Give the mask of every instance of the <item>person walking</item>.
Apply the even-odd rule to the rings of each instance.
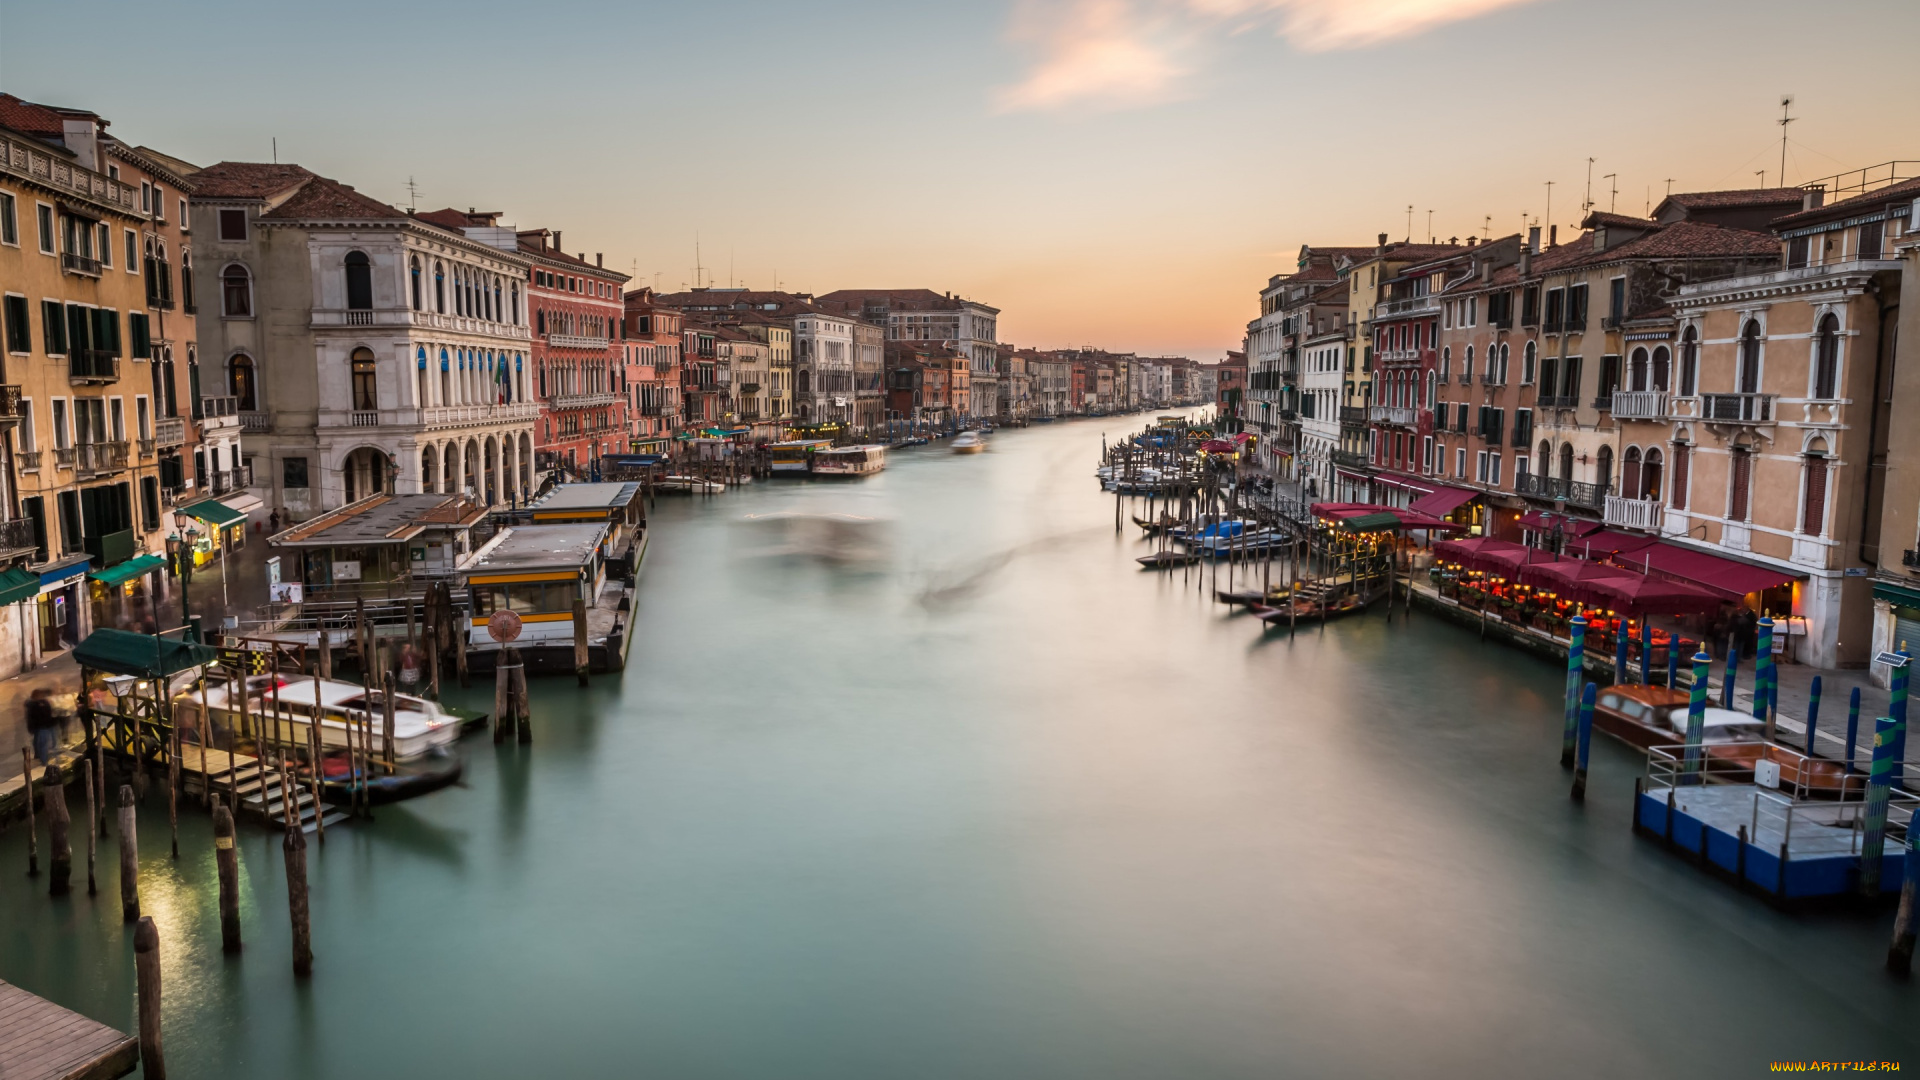
[[[25,722],[31,738],[34,756],[37,762],[44,766],[50,762],[55,749],[60,723],[52,704],[50,692],[45,687],[33,690],[24,707]]]

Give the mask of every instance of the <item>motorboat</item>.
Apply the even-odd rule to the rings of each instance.
[[[265,735],[269,740],[303,747],[309,744],[308,728],[317,712],[320,717],[322,752],[348,747],[349,719],[353,723],[354,743],[357,747],[371,715],[371,751],[386,757],[383,692],[345,681],[281,674],[261,674],[247,677],[244,706],[227,684],[209,683],[203,691],[183,693],[174,699],[175,722],[184,730],[201,730],[201,717],[208,716],[216,730],[239,731],[244,726]],[[427,699],[396,692],[392,757],[398,762],[415,761],[452,745],[460,736],[464,721]]]
[[[401,763],[391,772],[382,769],[362,770],[355,767],[349,754],[344,750],[323,754],[320,773],[321,786],[327,798],[341,804],[349,803],[358,788],[369,804],[380,805],[420,796],[458,783],[464,773],[464,760],[457,752],[442,749]]]
[[[975,431],[965,431],[954,438],[950,444],[951,451],[956,454],[975,454],[984,451],[987,447],[986,441],[980,433]]]
[[[1751,715],[1710,704],[1703,709],[1702,752],[1708,760],[1705,767],[1716,779],[1728,782],[1752,782],[1756,766],[1764,760],[1776,765],[1779,786],[1794,786],[1813,796],[1836,797],[1844,790],[1859,791],[1863,782],[1859,773],[1849,776],[1844,762],[1811,758],[1795,749],[1766,741],[1764,721]],[[1593,728],[1643,750],[1683,746],[1689,724],[1690,694],[1685,691],[1641,684],[1618,684],[1601,689],[1596,695]]]
[[[726,490],[723,483],[690,476],[678,475],[668,475],[655,485],[658,491],[668,493],[707,494],[717,494]]]
[[[816,476],[864,476],[876,473],[885,468],[887,448],[882,445],[873,444],[823,449],[814,453],[812,460],[812,474]]]

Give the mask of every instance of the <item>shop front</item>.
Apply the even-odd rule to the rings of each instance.
[[[110,568],[88,573],[86,585],[92,621],[94,628],[108,627],[148,634],[159,632],[158,607],[163,586],[160,579],[167,562],[161,555],[144,554],[124,561]]]
[[[223,558],[228,552],[243,547],[246,539],[247,515],[222,501],[209,499],[185,507],[175,513],[174,522],[181,536],[190,546],[193,566],[197,569]]]
[[[83,556],[40,573],[35,605],[41,657],[73,647],[91,631],[90,616],[82,602],[82,584],[90,562]]]
[[[1900,583],[1879,581],[1873,587],[1874,613],[1872,648],[1876,660],[1872,663],[1872,676],[1877,685],[1889,686],[1892,666],[1878,659],[1892,653],[1904,652],[1911,656],[1920,646],[1920,588]]]

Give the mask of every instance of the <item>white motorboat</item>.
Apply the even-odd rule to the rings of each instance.
[[[983,452],[987,447],[986,439],[977,431],[964,431],[953,439],[949,446],[952,452],[958,454],[973,454]]]
[[[264,732],[271,740],[307,746],[309,725],[318,711],[323,750],[348,746],[348,719],[353,719],[356,745],[366,713],[372,713],[371,742],[375,754],[385,755],[383,692],[369,692],[357,684],[308,676],[258,675],[246,679],[246,727]],[[395,694],[394,757],[396,761],[413,761],[457,741],[463,722],[429,700],[405,694]],[[203,693],[190,692],[174,698],[175,721],[184,729],[200,730],[200,716],[210,712],[216,733],[238,729],[242,719],[240,701],[224,684],[210,683]]]

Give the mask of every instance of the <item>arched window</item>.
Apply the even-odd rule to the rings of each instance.
[[[181,300],[184,312],[188,314],[193,314],[197,311],[193,286],[193,276],[190,250],[183,247],[181,254]]]
[[[1621,463],[1621,497],[1630,499],[1637,498],[1641,479],[1641,454],[1639,448],[1630,446],[1623,453]]]
[[[1510,346],[1506,343],[1502,343],[1499,347],[1499,358],[1496,382],[1503,385],[1508,381],[1510,357]]]
[[[235,263],[226,267],[221,273],[223,304],[223,315],[230,318],[252,317],[253,311],[251,296],[251,276],[245,266]]]
[[[346,292],[346,305],[349,310],[371,310],[373,303],[371,264],[369,258],[364,252],[354,251],[348,253],[344,261]]]
[[[1669,390],[1670,362],[1670,354],[1668,348],[1663,345],[1655,348],[1652,354],[1651,367],[1651,389],[1657,392],[1665,393]]]
[[[517,284],[511,285],[510,294],[511,304],[510,311],[512,324],[517,326],[521,323],[519,294]]]
[[[1750,320],[1743,330],[1740,341],[1737,393],[1758,393],[1761,380],[1761,331],[1757,321]]]
[[[1830,313],[1821,318],[1816,334],[1813,391],[1815,399],[1831,399],[1836,396],[1839,353],[1839,323],[1837,317]]]
[[[1603,494],[1610,491],[1613,479],[1613,465],[1614,461],[1612,448],[1608,446],[1601,446],[1596,456],[1596,466],[1595,481],[1598,491]]]
[[[1650,448],[1646,452],[1642,465],[1638,495],[1641,499],[1656,500],[1661,499],[1663,461],[1661,451],[1657,448]]]
[[[1636,347],[1631,354],[1629,364],[1629,379],[1628,390],[1638,392],[1649,390],[1649,355],[1645,347]]]
[[[1573,477],[1574,457],[1573,447],[1569,442],[1561,445],[1560,458],[1560,480],[1565,483],[1570,483]]]
[[[1680,368],[1678,394],[1683,397],[1691,397],[1697,394],[1698,360],[1699,345],[1696,328],[1690,325],[1683,332],[1680,348]]]
[[[247,354],[237,354],[229,360],[229,391],[236,400],[237,409],[244,411],[258,411],[258,401],[255,364]]]
[[[1728,506],[1727,515],[1730,520],[1740,522],[1748,521],[1752,457],[1750,449],[1745,446],[1736,446],[1730,452]]]
[[[1537,368],[1537,343],[1529,339],[1524,346],[1522,383],[1530,385],[1535,381]]]
[[[1470,381],[1473,375],[1475,351],[1474,345],[1468,344],[1465,350],[1461,375],[1463,381]]]
[[[1688,443],[1676,441],[1672,446],[1673,469],[1668,505],[1677,510],[1687,510],[1689,487],[1690,446]]]
[[[1537,476],[1543,481],[1549,477],[1552,461],[1552,449],[1550,441],[1542,440],[1539,445],[1535,459],[1536,464]]]
[[[363,412],[378,410],[377,377],[376,355],[369,349],[362,347],[354,349],[350,357],[351,377],[352,410]]]
[[[1441,378],[1446,378],[1450,377],[1451,358],[1451,346],[1442,347],[1439,373]]]
[[[410,257],[409,270],[411,305],[414,311],[423,310],[423,285],[420,258],[416,255]]]
[[[1828,481],[1827,445],[1823,439],[1816,438],[1811,442],[1803,459],[1803,502],[1800,532],[1811,537],[1824,534]]]
[[[445,271],[442,263],[435,261],[434,268],[435,312],[441,314],[446,314],[446,292]]]

